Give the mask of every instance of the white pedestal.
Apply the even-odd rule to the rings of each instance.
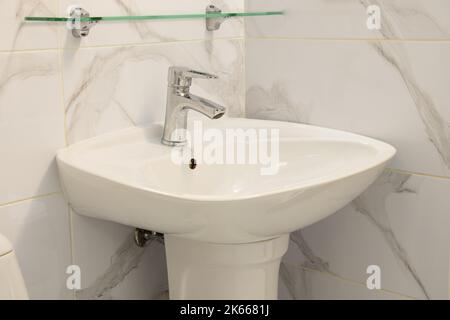
[[[170,298],[175,299],[277,299],[279,266],[282,257],[288,249],[289,236],[285,235],[278,238],[254,243],[242,244],[216,244],[194,241],[172,236],[165,236],[165,242],[169,280]]]

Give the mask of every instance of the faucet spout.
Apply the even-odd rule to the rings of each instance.
[[[170,146],[178,146],[186,144],[187,117],[188,111],[191,110],[198,112],[212,119],[219,119],[225,114],[226,108],[216,103],[201,97],[194,95],[189,92],[190,86],[194,77],[206,79],[214,79],[218,77],[208,74],[179,67],[173,67],[169,69],[169,83],[167,97],[167,104],[165,122],[163,136],[161,140],[162,144]]]
[[[212,119],[219,119],[225,114],[226,108],[216,103],[206,99],[199,97],[195,95],[190,94],[186,96],[184,100],[186,100],[184,108],[196,111]]]

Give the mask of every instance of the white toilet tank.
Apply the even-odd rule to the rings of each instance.
[[[11,243],[2,235],[0,233],[0,300],[21,300],[28,299],[28,296],[24,281]]]

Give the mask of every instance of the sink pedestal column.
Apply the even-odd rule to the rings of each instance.
[[[289,234],[273,239],[254,243],[238,244],[218,244],[202,242],[166,235],[165,239],[170,295],[170,299],[277,299],[279,268],[282,256],[286,253],[289,241]]]

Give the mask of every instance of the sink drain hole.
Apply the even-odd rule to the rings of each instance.
[[[197,165],[197,161],[193,158],[192,157],[189,164],[189,168],[192,170],[196,169]]]

